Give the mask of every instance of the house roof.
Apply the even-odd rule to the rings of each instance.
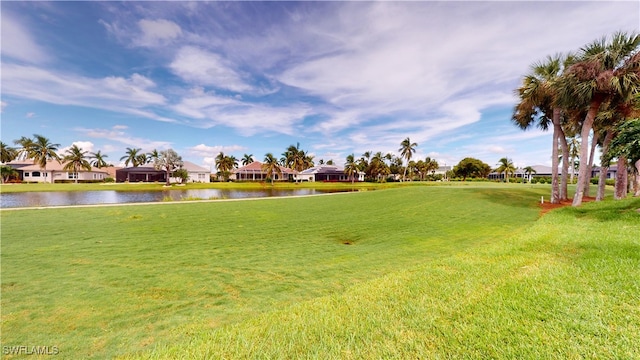
[[[23,162],[14,164],[17,166],[14,168],[24,171],[52,171],[65,172],[68,170],[64,170],[65,163],[59,163],[56,161],[48,161],[46,165],[46,169],[42,169],[39,165],[33,163],[27,164]],[[108,173],[104,169],[100,169],[92,166],[91,171],[93,172]],[[82,172],[87,172],[87,170],[81,168],[77,171]],[[15,165],[12,163],[8,163],[13,167]]]
[[[210,173],[210,169],[197,165],[194,163],[187,161],[183,161],[183,168],[187,170],[189,172],[203,172]]]
[[[233,173],[265,173],[265,172],[262,168],[263,163],[256,161],[253,162],[245,166],[239,168],[233,171]],[[283,174],[297,174],[297,172],[291,169],[282,166],[278,166]]]

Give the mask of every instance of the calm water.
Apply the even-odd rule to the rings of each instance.
[[[3,208],[74,205],[131,203],[148,202],[159,202],[169,197],[177,201],[188,198],[211,199],[230,199],[310,195],[336,192],[311,189],[279,190],[272,189],[254,190],[240,190],[199,189],[195,190],[136,191],[114,191],[110,190],[78,192],[38,192],[16,193],[0,193],[0,207]]]

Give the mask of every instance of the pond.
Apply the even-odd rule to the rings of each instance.
[[[0,193],[0,208],[59,206],[103,204],[115,204],[188,200],[233,199],[271,197],[298,196],[322,194],[337,192],[342,190],[294,189],[295,190],[272,189],[246,190],[216,189],[194,189],[188,190],[140,191],[116,191],[112,190],[69,192],[40,192]]]

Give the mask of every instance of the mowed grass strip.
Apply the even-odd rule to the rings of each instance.
[[[534,222],[538,216],[537,201],[548,187],[492,186],[462,187],[411,187],[309,198],[265,200],[221,203],[195,203],[148,206],[73,209],[27,210],[2,213],[2,345],[57,346],[63,358],[111,357],[188,341],[197,336],[251,320],[257,316],[347,291],[357,285],[383,279],[398,271],[454,256],[464,250],[502,241]]]
[[[400,359],[418,358],[485,359],[640,359],[640,199],[589,205],[580,209],[566,208],[550,213],[524,232],[512,237],[461,250],[450,256],[433,258],[419,265],[404,267],[384,276],[354,286],[341,293],[311,300],[208,332],[200,332],[187,342],[125,357],[156,359],[216,358],[229,359],[245,358]]]

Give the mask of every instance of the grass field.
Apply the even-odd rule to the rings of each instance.
[[[158,206],[2,211],[2,345],[58,346],[61,358],[394,358],[640,358],[640,213],[640,198],[557,210],[539,219],[538,198],[548,193],[548,187],[479,185],[462,187],[433,187],[417,186],[308,198],[209,203],[180,203]]]

